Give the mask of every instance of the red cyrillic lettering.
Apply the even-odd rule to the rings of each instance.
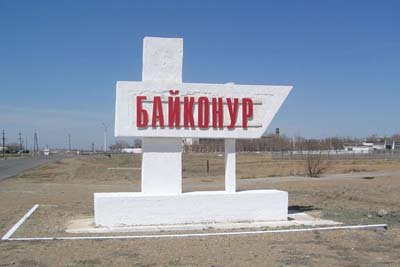
[[[146,100],[146,96],[137,96],[136,101],[136,123],[137,127],[147,127],[148,125],[148,112],[144,109],[143,108],[142,101],[145,100]]]
[[[168,97],[168,124],[169,128],[173,128],[174,126],[178,128],[180,127],[180,97],[170,97],[172,96]]]
[[[248,98],[243,98],[242,101],[242,127],[245,129],[247,129],[248,123],[248,119],[253,117],[253,103],[252,99]]]
[[[228,112],[229,110],[230,120],[231,121],[229,125],[228,124],[228,129],[232,129],[235,128],[235,124],[236,124],[238,108],[239,104],[238,102],[238,98],[234,98],[233,101],[233,107],[232,104],[232,100],[231,98],[227,98]]]
[[[155,96],[153,101],[153,105],[152,122],[152,127],[155,128],[157,127],[157,121],[159,121],[159,125],[162,129],[164,126],[164,118],[163,114],[161,97],[159,96]]]
[[[184,127],[186,128],[190,127],[194,128],[195,127],[193,114],[194,108],[194,97],[184,97]]]
[[[212,115],[213,120],[212,122],[213,128],[223,128],[223,99],[221,98],[212,98]]]
[[[209,101],[207,97],[199,97],[198,102],[198,122],[199,128],[204,129],[209,127]]]

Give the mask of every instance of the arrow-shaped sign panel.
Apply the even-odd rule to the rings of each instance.
[[[118,81],[116,91],[115,136],[155,137],[183,137],[206,138],[260,138],[265,131],[291,90],[292,86],[249,85],[227,84],[177,83],[154,82],[150,81],[142,82]]]

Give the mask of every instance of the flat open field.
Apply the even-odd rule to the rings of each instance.
[[[356,230],[322,231],[241,236],[229,236],[124,240],[6,241],[0,241],[0,266],[400,266],[400,161],[380,159],[337,159],[326,162],[326,173],[320,178],[304,178],[305,164],[302,160],[279,160],[271,158],[269,154],[238,154],[237,174],[239,190],[250,189],[281,189],[289,192],[289,206],[316,216],[351,224],[389,223],[389,230]],[[12,237],[68,236],[65,229],[69,220],[93,216],[93,192],[140,191],[140,155],[114,155],[110,158],[103,156],[83,156],[59,160],[25,172],[15,177],[0,181],[0,235],[4,235],[34,204],[41,204],[39,208],[18,230]],[[183,165],[183,191],[223,189],[224,158],[217,154],[184,154]],[[134,169],[108,169],[120,167]],[[210,167],[207,173],[207,159]]]

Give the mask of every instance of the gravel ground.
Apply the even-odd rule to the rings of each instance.
[[[359,162],[355,161],[350,164],[346,162],[335,162],[337,172],[348,169],[361,170],[366,174],[354,175],[340,179],[332,178],[328,175],[322,179],[285,179],[269,182],[268,178],[239,180],[239,189],[274,188],[289,191],[289,206],[313,215],[350,224],[389,223],[389,230],[349,230],[237,236],[175,238],[165,238],[145,240],[49,241],[26,242],[20,241],[0,241],[0,266],[400,266],[400,176],[396,174],[400,169],[400,162],[393,161]],[[93,216],[93,192],[112,191],[140,191],[140,170],[106,170],[111,167],[140,167],[140,158],[129,156],[113,158],[85,156],[56,161],[25,172],[16,177],[0,181],[0,234],[3,234],[36,203],[42,205],[13,236],[16,237],[43,236],[65,236],[65,227],[69,220]],[[203,173],[200,167],[192,166],[204,159],[204,155],[188,155],[184,160],[185,171],[183,184],[186,191],[195,190],[213,190],[221,187],[222,178],[217,167],[212,174]],[[254,155],[254,160],[248,155],[239,159],[238,165],[245,169],[251,160],[260,161],[259,155]],[[273,176],[273,172],[269,169],[264,172],[249,167],[249,172],[256,172],[259,177]],[[278,169],[280,174],[286,174],[281,168],[293,169],[293,162],[287,162],[287,168],[281,161]],[[265,158],[261,168],[274,163]],[[242,169],[243,176],[250,176]],[[219,161],[216,155],[212,160]],[[330,173],[335,173],[333,168]]]

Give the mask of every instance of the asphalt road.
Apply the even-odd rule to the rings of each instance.
[[[0,158],[0,180],[2,180],[16,175],[24,171],[47,163],[51,161],[63,158],[63,156],[59,155],[54,155],[50,156],[46,156],[34,157],[31,156],[7,158],[7,159]]]

